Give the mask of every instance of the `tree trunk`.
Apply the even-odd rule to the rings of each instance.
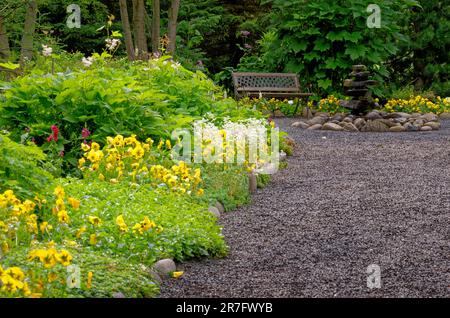
[[[145,31],[145,5],[144,0],[137,0],[136,7],[136,11],[134,14],[136,18],[135,23],[136,41],[138,52],[138,58],[142,60],[146,58],[148,49],[147,46],[147,41]]]
[[[8,36],[4,27],[3,22],[4,19],[3,16],[0,16],[0,61],[8,61],[10,56],[10,52],[9,41]]]
[[[37,4],[36,0],[31,0],[28,2],[27,9],[25,19],[24,29],[21,46],[21,56],[20,60],[22,65],[25,61],[25,59],[31,60],[33,55],[33,43],[35,28],[37,12]]]
[[[128,11],[127,6],[127,0],[119,0],[121,17],[123,28],[126,48],[129,60],[131,61],[135,60],[135,55],[133,42],[130,24],[129,21]]]
[[[160,39],[160,0],[153,0],[152,7],[152,50],[153,52],[157,52],[159,51]]]
[[[168,27],[169,37],[168,52],[173,56],[175,53],[176,44],[177,24],[178,15],[180,4],[180,0],[172,0],[170,9],[169,10],[169,23]]]

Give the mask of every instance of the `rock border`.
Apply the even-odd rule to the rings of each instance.
[[[440,119],[450,119],[450,113],[444,113],[439,116],[432,113],[421,114],[417,113],[410,114],[401,112],[387,113],[375,110],[364,116],[358,116],[342,113],[338,113],[334,115],[324,112],[317,112],[313,118],[309,119],[305,118],[292,124],[291,126],[307,130],[337,131],[352,132],[424,132],[438,130],[441,128]]]

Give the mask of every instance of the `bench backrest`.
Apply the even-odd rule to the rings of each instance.
[[[236,95],[239,95],[239,93],[250,92],[299,92],[300,90],[298,75],[291,73],[233,73],[233,81]]]

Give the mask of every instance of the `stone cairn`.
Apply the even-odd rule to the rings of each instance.
[[[378,84],[377,81],[369,79],[370,75],[365,65],[354,65],[352,69],[351,78],[344,81],[344,85],[345,95],[353,97],[350,101],[340,100],[340,106],[350,110],[350,113],[338,113],[332,116],[330,114],[323,112],[312,113],[309,108],[302,114],[305,119],[293,123],[292,126],[304,129],[311,130],[346,131],[351,132],[396,132],[425,131],[440,130],[440,121],[438,116],[432,113],[424,114],[410,114],[398,112],[394,113],[386,113],[375,109],[380,106],[372,100],[372,93],[369,88]]]
[[[352,69],[353,70],[350,75],[351,79],[346,79],[344,82],[344,90],[346,95],[352,97],[352,100],[348,101],[340,101],[340,106],[349,109],[353,115],[359,115],[367,113],[368,110],[377,107],[372,98],[372,93],[368,87],[378,85],[378,82],[374,80],[369,80],[370,73],[367,70],[366,66],[362,65],[354,65]]]

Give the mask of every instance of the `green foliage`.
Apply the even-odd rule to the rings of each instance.
[[[79,146],[82,141],[81,131],[84,127],[92,131],[91,139],[102,144],[107,136],[120,134],[128,136],[134,133],[141,138],[153,137],[156,141],[161,137],[168,137],[175,128],[188,127],[191,122],[211,112],[223,117],[240,118],[256,112],[249,110],[241,111],[233,100],[223,98],[221,90],[201,72],[193,73],[170,61],[166,57],[145,63],[128,64],[117,62],[118,67],[106,65],[109,61],[98,61],[90,68],[51,75],[37,69],[29,75],[17,79],[10,83],[3,83],[5,102],[0,107],[1,112],[0,127],[11,132],[14,140],[19,141],[25,129],[30,130],[26,138],[34,138],[39,145],[49,148],[46,140],[50,132],[50,126],[55,125],[60,129],[59,152],[64,150],[64,171],[76,166],[76,161],[80,154]]]
[[[60,288],[47,289],[45,297],[95,298],[112,298],[114,293],[121,292],[127,297],[132,298],[148,298],[155,297],[159,291],[158,285],[149,274],[149,268],[141,264],[131,262],[125,258],[106,256],[100,251],[94,251],[71,247],[69,250],[74,259],[73,264],[79,266],[80,272],[81,288],[68,288],[60,283]],[[23,248],[15,250],[10,253],[6,254],[2,261],[2,266],[7,267],[18,266],[30,271],[36,272],[40,269],[41,264],[27,262],[28,249]],[[56,274],[60,277],[65,280],[68,276],[66,268],[51,271]],[[92,285],[90,289],[85,288],[88,274],[89,272],[93,272]]]
[[[436,95],[445,96],[450,96],[450,67],[448,62],[450,59],[450,27],[450,4],[448,1],[428,0],[420,0],[421,8],[414,9],[407,21],[408,26],[405,30],[409,35],[411,40],[401,46],[401,50],[398,55],[391,63],[391,67],[397,72],[396,75],[397,80],[395,84],[404,85],[414,82],[416,91],[432,89]],[[392,93],[393,98],[397,97]]]
[[[237,207],[245,204],[249,202],[250,196],[249,192],[248,175],[246,171],[242,167],[232,166],[223,167],[215,165],[206,165],[203,169],[203,177],[205,192],[204,196],[199,199],[213,205],[218,201],[222,203],[226,211],[234,210]]]
[[[255,59],[250,60],[257,69],[268,71],[294,72],[299,74],[303,85],[312,84],[317,91],[328,92],[341,88],[343,79],[348,75],[352,64],[367,64],[377,75],[377,79],[381,80],[390,74],[383,62],[398,52],[401,41],[405,41],[405,37],[400,33],[401,29],[396,20],[400,12],[404,15],[411,5],[417,5],[416,1],[384,1],[379,4],[382,11],[382,27],[371,29],[367,27],[366,22],[370,14],[366,12],[367,6],[373,2],[369,0],[347,1],[335,1],[331,2],[327,0],[311,1],[293,0],[274,0],[265,2],[272,4],[274,10],[273,17],[273,29],[261,44],[261,53],[260,60],[255,64]],[[245,59],[240,68],[246,69],[249,61]]]
[[[103,222],[102,226],[97,232],[99,243],[96,247],[89,247],[89,238],[86,237],[86,249],[91,248],[101,250],[106,254],[117,255],[133,260],[150,264],[157,259],[169,257],[180,261],[187,258],[224,255],[226,247],[214,217],[207,212],[207,205],[194,203],[189,197],[174,194],[164,191],[158,192],[145,187],[133,189],[127,184],[112,185],[107,182],[94,181],[88,183],[78,180],[74,180],[64,187],[71,196],[82,198],[80,209],[101,218]],[[117,228],[116,217],[122,214],[130,229],[135,224],[140,222],[146,216],[163,228],[162,233],[152,236],[148,236],[138,239],[134,236],[125,234],[120,238],[113,235]],[[72,217],[73,226],[86,224],[85,213],[80,213]]]
[[[6,135],[0,135],[0,193],[8,189],[13,189],[20,197],[29,197],[34,196],[34,193],[40,191],[42,187],[48,185],[52,180],[51,175],[46,171],[42,167],[45,156],[39,148],[33,144],[25,145],[18,144],[12,141]]]

